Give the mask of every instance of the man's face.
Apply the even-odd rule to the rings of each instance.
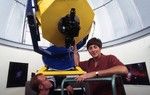
[[[41,85],[40,89],[50,89],[52,86],[51,82],[48,80],[46,76],[42,75],[40,75],[41,76],[38,76],[39,81],[40,79],[40,87]]]
[[[99,57],[99,56],[101,53],[101,49],[96,45],[90,45],[88,48],[88,52],[90,53],[93,58]]]

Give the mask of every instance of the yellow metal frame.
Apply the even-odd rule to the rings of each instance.
[[[75,69],[71,70],[49,70],[45,67],[42,67],[42,68],[38,70],[37,74],[42,73],[43,75],[50,76],[63,75],[80,75],[85,73],[85,71],[84,71],[78,66],[76,66]]]

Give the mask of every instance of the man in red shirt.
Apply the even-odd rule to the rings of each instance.
[[[96,76],[101,77],[112,76],[114,74],[127,74],[128,72],[128,70],[124,64],[118,59],[113,55],[103,55],[101,52],[102,47],[102,43],[100,39],[94,38],[93,38],[89,40],[87,44],[87,49],[90,54],[93,57],[88,60],[81,62],[80,61],[79,55],[77,51],[77,49],[75,49],[74,54],[74,60],[76,65],[80,66],[83,70],[87,72],[87,73],[84,74],[77,77],[76,76],[76,80],[80,82],[86,80],[86,79],[96,77]],[[91,82],[90,85],[91,94],[89,95],[112,95],[111,86],[112,85],[107,82],[102,81],[100,82]]]

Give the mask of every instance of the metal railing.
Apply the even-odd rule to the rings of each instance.
[[[118,75],[113,74],[115,75],[113,75],[109,77],[102,77],[96,78],[92,78],[85,80],[85,82],[96,81],[111,81],[112,91],[112,95],[117,95],[116,86],[116,77],[117,79]],[[71,77],[73,78],[67,77],[69,78],[65,78],[62,82],[61,85],[61,95],[64,95],[64,84],[67,82],[76,82],[75,78]]]

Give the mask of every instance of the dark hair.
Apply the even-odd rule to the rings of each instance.
[[[39,93],[39,89],[40,81],[38,78],[38,76],[42,75],[44,74],[38,74],[36,75],[31,78],[30,85],[31,89],[38,93]]]
[[[92,38],[88,41],[87,45],[87,49],[88,49],[90,45],[96,45],[100,48],[102,48],[102,43],[100,39],[93,37],[95,38]]]

